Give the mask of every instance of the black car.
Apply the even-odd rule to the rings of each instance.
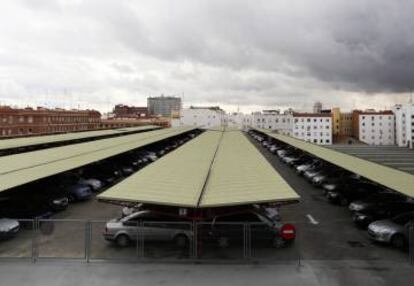
[[[89,185],[83,184],[78,184],[80,183],[63,188],[63,190],[68,197],[71,202],[89,200],[92,196],[92,189]]]
[[[356,212],[368,210],[372,208],[377,208],[386,204],[386,203],[397,202],[405,202],[407,201],[407,197],[399,193],[388,191],[384,191],[377,193],[366,198],[365,198],[351,202],[349,206],[349,210],[352,212]]]
[[[50,218],[53,214],[52,210],[44,205],[40,205],[34,204],[31,201],[19,198],[11,198],[7,200],[0,200],[0,217],[5,217],[23,220],[26,219],[35,219],[33,218],[41,219],[45,219]]]
[[[353,174],[340,168],[332,167],[329,168],[325,168],[325,170],[321,172],[317,175],[313,177],[311,181],[313,185],[317,186],[318,187],[322,187],[322,185],[330,179],[337,179],[335,178],[341,179],[346,182],[347,178],[350,178]]]
[[[390,202],[388,203],[380,203],[376,205],[354,213],[353,216],[353,220],[355,224],[362,227],[366,227],[371,223],[375,221],[380,220],[391,218],[398,215],[406,212],[410,212],[414,211],[414,202]]]
[[[295,167],[304,164],[312,162],[313,158],[306,155],[299,156],[301,157],[296,158],[288,163],[288,165],[291,167]]]
[[[89,178],[90,177],[96,178],[103,182],[106,185],[111,185],[115,183],[122,176],[122,172],[119,170],[113,168],[110,163],[98,163],[96,164],[92,164],[84,168],[81,172],[83,177]]]
[[[51,211],[56,212],[65,210],[68,207],[69,201],[67,194],[60,190],[50,189],[39,189],[30,193],[27,197],[32,203],[32,204],[40,206],[43,208],[49,208]]]
[[[347,205],[353,201],[365,198],[371,195],[379,192],[383,190],[382,188],[377,185],[373,184],[369,182],[361,181],[356,182],[352,181],[352,183],[347,183],[339,186],[335,189],[331,191],[328,191],[326,195],[329,201],[334,204]]]
[[[40,212],[56,212],[61,211],[67,208],[68,204],[68,197],[59,186],[52,180],[41,180],[34,183],[24,185],[14,189],[13,192],[6,196],[3,200],[8,202],[7,204],[15,205],[19,208],[20,205],[22,205],[24,209],[31,209],[40,210]],[[32,214],[31,210],[29,213]]]
[[[288,224],[284,224],[277,219],[278,217],[272,217],[262,210],[258,209],[253,209],[251,210],[236,212],[223,215],[215,216],[209,224],[204,225],[204,227],[201,231],[203,237],[208,240],[215,242],[221,248],[226,248],[233,244],[238,244],[242,243],[244,238],[243,231],[243,223],[250,223],[251,237],[251,242],[260,245],[269,244],[276,248],[279,248],[287,246],[295,240],[296,233],[294,225]]]

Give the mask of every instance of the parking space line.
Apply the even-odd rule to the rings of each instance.
[[[311,216],[313,215],[308,214],[306,215],[309,220],[311,224],[317,225],[320,223]]]

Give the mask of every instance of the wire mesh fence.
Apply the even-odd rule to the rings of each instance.
[[[20,220],[17,228],[10,224],[10,231],[1,231],[0,242],[0,259],[25,259],[35,261],[45,259],[75,259],[89,262],[105,260],[132,261],[244,262],[285,263],[295,263],[300,264],[301,260],[390,260],[414,264],[414,224],[406,225],[403,233],[404,243],[400,250],[390,247],[389,243],[374,241],[365,228],[360,231],[350,230],[343,221],[335,221],[315,226],[302,222],[283,223],[286,225],[294,225],[292,236],[282,234],[283,229],[261,223],[211,222],[187,222],[137,221],[123,224],[118,221],[58,220],[48,220]],[[340,235],[331,235],[332,231],[338,232]]]

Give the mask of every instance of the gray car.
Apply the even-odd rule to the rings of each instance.
[[[389,244],[397,248],[402,248],[406,246],[408,241],[409,235],[409,231],[410,225],[412,225],[414,221],[414,212],[408,212],[399,215],[391,219],[388,219],[376,221],[368,225],[368,233],[371,239],[380,242],[384,243]]]
[[[13,219],[5,218],[0,218],[0,239],[7,239],[13,237],[19,232],[20,228],[20,224],[17,220]]]
[[[122,247],[126,247],[132,242],[137,240],[138,235],[142,236],[146,242],[150,241],[165,242],[174,242],[177,246],[182,247],[186,246],[191,239],[193,235],[190,229],[190,225],[183,218],[170,215],[162,214],[152,211],[146,210],[142,210],[125,217],[118,219],[114,219],[108,222],[103,235],[106,240],[115,242],[118,245]]]

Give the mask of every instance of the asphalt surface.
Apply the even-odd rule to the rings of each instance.
[[[412,285],[412,268],[406,264],[377,263],[369,266],[359,261],[326,261],[322,262],[314,261],[308,261],[299,267],[288,265],[226,265],[164,264],[108,263],[93,263],[47,262],[33,264],[25,263],[7,263],[0,262],[0,285],[15,286],[42,286],[97,285],[103,286],[134,285],[143,285],[147,286],[158,285],[174,285],[225,286],[231,285],[244,286],[258,285],[263,286],[286,285],[293,286],[304,285],[315,286],[319,285],[334,286],[339,285],[343,286],[354,285],[374,286],[397,285],[401,286]]]

